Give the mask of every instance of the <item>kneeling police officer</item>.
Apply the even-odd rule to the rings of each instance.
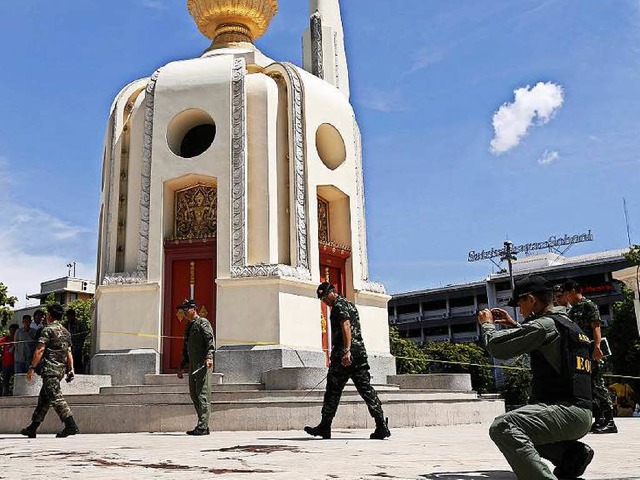
[[[529,276],[516,283],[510,306],[518,306],[525,320],[520,326],[504,309],[481,310],[478,317],[487,351],[495,358],[507,359],[527,353],[531,355],[532,395],[528,405],[498,416],[490,427],[490,436],[504,455],[519,479],[576,479],[583,474],[595,454],[591,448],[578,440],[589,432],[591,425],[591,364],[588,337],[567,317],[563,308],[553,307],[553,290],[542,276]],[[556,467],[553,474],[540,457],[550,460]],[[495,326],[496,322],[512,328],[498,331]]]

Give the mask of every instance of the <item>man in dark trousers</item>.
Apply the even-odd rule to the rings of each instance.
[[[518,306],[524,319],[522,326],[513,320],[507,311],[499,308],[481,310],[478,317],[487,351],[495,358],[508,359],[529,353],[531,357],[532,392],[529,404],[498,416],[490,427],[490,436],[508,461],[519,480],[539,480],[576,479],[583,474],[595,454],[591,448],[578,440],[588,433],[591,423],[591,362],[589,352],[589,339],[566,315],[563,307],[553,307],[553,290],[543,277],[531,275],[517,282],[509,306]],[[556,467],[553,474],[541,458],[549,459]],[[510,329],[496,330],[495,323],[506,325]]]
[[[84,362],[83,353],[84,345],[87,335],[87,329],[84,323],[77,320],[75,309],[69,308],[66,312],[67,320],[66,327],[72,337],[72,352],[75,371],[80,374],[84,374]]]
[[[568,317],[579,326],[592,342],[592,357],[593,361],[592,384],[594,422],[591,431],[597,434],[618,433],[617,427],[613,419],[613,403],[602,376],[605,365],[605,358],[601,348],[601,320],[599,311],[596,304],[582,295],[580,286],[575,280],[568,280],[562,285],[566,297],[571,306],[568,312]]]
[[[70,333],[59,323],[63,316],[63,309],[58,303],[47,306],[46,326],[42,330],[32,361],[27,373],[27,380],[32,381],[34,371],[42,359],[41,372],[37,372],[42,376],[42,386],[39,396],[37,406],[32,416],[32,423],[21,431],[22,435],[35,438],[37,429],[44,420],[49,408],[53,407],[64,425],[64,429],[55,436],[59,438],[77,434],[79,430],[75,422],[70,409],[61,392],[60,382],[66,373],[66,382],[72,381],[74,374],[74,368],[71,350],[72,342]]]
[[[332,336],[332,348],[326,388],[322,410],[322,418],[320,424],[315,427],[305,427],[304,431],[313,436],[319,436],[325,439],[331,438],[331,424],[336,413],[342,392],[348,380],[351,378],[359,393],[365,401],[371,415],[375,419],[376,429],[369,437],[373,439],[383,439],[391,435],[387,425],[389,420],[385,419],[381,403],[375,390],[370,383],[371,378],[367,354],[362,337],[358,311],[353,304],[337,294],[333,285],[325,281],[317,288],[317,297],[331,309],[330,319]]]
[[[188,367],[189,390],[198,418],[197,426],[192,430],[185,432],[189,435],[209,435],[209,423],[211,396],[210,377],[209,372],[212,368],[215,346],[213,330],[210,322],[205,318],[199,316],[197,312],[197,303],[193,300],[185,300],[178,308],[183,311],[188,322],[185,329],[181,366],[177,378],[183,378],[184,369]]]

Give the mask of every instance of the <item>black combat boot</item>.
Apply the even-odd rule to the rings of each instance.
[[[381,417],[375,419],[376,423],[376,428],[370,436],[371,439],[375,439],[384,440],[382,439],[392,436],[388,428],[388,418]]]
[[[599,434],[618,433],[618,430],[613,419],[613,412],[610,410],[604,413],[604,421],[601,427],[592,432],[595,434]]]
[[[326,417],[322,417],[321,423],[314,427],[305,426],[304,429],[305,432],[312,436],[319,436],[325,439],[331,439],[331,429],[332,419]]]
[[[79,429],[72,416],[64,419],[64,423],[65,427],[61,432],[56,435],[57,438],[64,438],[69,436],[79,434]]]
[[[199,428],[197,427],[192,430],[186,432],[187,435],[198,436],[209,435],[210,431],[208,427],[206,428]]]
[[[21,429],[21,434],[28,437],[29,438],[36,438],[36,431],[39,426],[41,422],[38,422],[32,421],[30,425],[25,428]]]
[[[554,469],[554,475],[560,480],[574,480],[579,478],[584,473],[594,456],[594,451],[587,445],[581,442],[576,441],[572,446],[568,448],[563,457],[561,465]]]

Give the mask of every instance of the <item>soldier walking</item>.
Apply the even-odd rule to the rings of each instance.
[[[375,419],[376,427],[374,432],[370,435],[370,439],[383,439],[391,435],[388,426],[388,419],[385,419],[381,403],[375,390],[370,383],[370,370],[367,354],[362,337],[358,311],[353,304],[337,294],[333,285],[324,281],[317,289],[317,297],[331,308],[330,320],[332,335],[332,348],[320,424],[315,427],[305,427],[304,431],[313,436],[319,436],[325,439],[331,438],[331,425],[337,410],[342,392],[348,380],[351,378],[357,390],[366,403],[370,414]]]
[[[63,309],[58,303],[47,306],[46,326],[42,329],[34,355],[27,373],[27,380],[32,381],[34,371],[42,359],[41,373],[42,385],[37,406],[32,416],[32,423],[20,432],[30,438],[36,438],[36,430],[44,420],[50,407],[54,408],[60,419],[65,424],[64,429],[55,436],[61,438],[79,433],[79,429],[75,422],[70,408],[61,393],[60,382],[66,373],[66,382],[72,381],[74,374],[74,368],[71,350],[72,345],[71,334],[59,323],[63,316]]]
[[[576,281],[568,280],[562,285],[566,297],[571,306],[568,312],[569,318],[576,323],[591,340],[593,347],[592,355],[593,361],[592,381],[593,411],[594,421],[591,431],[598,434],[617,433],[617,427],[613,419],[613,403],[606,386],[602,375],[605,367],[605,358],[600,346],[602,337],[600,313],[596,304],[582,295],[580,286]]]
[[[214,336],[211,324],[207,319],[199,316],[197,312],[197,303],[193,300],[186,300],[177,308],[183,311],[188,322],[185,329],[181,366],[177,376],[183,378],[184,369],[188,368],[189,389],[191,398],[197,414],[198,420],[196,427],[186,432],[189,435],[210,435],[209,423],[211,396],[210,378],[209,371],[213,366],[213,358],[215,350]]]

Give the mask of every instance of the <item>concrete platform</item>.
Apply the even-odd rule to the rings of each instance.
[[[299,431],[217,432],[205,437],[190,437],[183,434],[149,433],[111,435],[81,435],[59,440],[50,435],[42,435],[35,439],[12,435],[0,435],[0,477],[15,480],[59,478],[90,480],[185,479],[241,479],[324,480],[331,479],[354,480],[407,479],[424,480],[515,480],[506,461],[488,437],[488,424],[441,427],[396,428],[391,419],[392,436],[384,441],[368,440],[370,430],[352,430],[334,429],[332,440],[314,440]],[[585,440],[597,453],[585,476],[585,480],[630,480],[640,478],[640,418],[616,419],[621,433],[615,435],[588,435]]]

